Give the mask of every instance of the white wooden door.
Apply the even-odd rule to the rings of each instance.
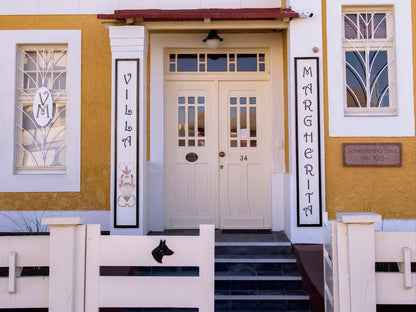
[[[238,228],[253,229],[271,228],[270,207],[270,135],[269,92],[267,83],[260,81],[251,81],[221,82],[219,86],[219,170],[219,202],[220,228]]]
[[[225,81],[167,81],[165,91],[165,151],[166,195],[165,228],[196,228],[203,223],[210,223],[222,228],[270,228],[270,154],[269,91],[267,82]]]
[[[198,228],[200,224],[215,224],[217,202],[216,198],[218,175],[218,167],[216,161],[217,141],[218,131],[216,126],[217,106],[217,98],[214,81],[167,81],[165,85],[165,171],[166,176],[165,183],[166,192],[165,213],[165,228]]]

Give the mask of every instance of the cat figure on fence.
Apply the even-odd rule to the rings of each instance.
[[[162,260],[163,256],[169,256],[173,254],[174,252],[168,248],[166,244],[166,240],[160,240],[159,246],[154,249],[153,248],[152,254],[154,258],[158,263],[162,263]]]

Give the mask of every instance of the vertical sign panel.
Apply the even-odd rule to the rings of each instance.
[[[297,151],[297,175],[298,209],[297,213],[298,217],[298,226],[321,226],[322,222],[321,200],[320,161],[319,102],[319,83],[318,58],[295,58],[296,110]]]
[[[114,228],[139,228],[138,218],[139,214],[138,207],[138,176],[139,172],[138,167],[138,115],[139,59],[117,59],[115,63],[116,78],[115,121],[115,127],[116,131],[115,136],[115,191]]]

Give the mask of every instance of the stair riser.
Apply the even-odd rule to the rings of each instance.
[[[254,255],[258,257],[262,255],[266,256],[283,255],[292,255],[292,246],[215,246],[215,253],[218,258],[222,255],[237,256],[241,256]]]
[[[296,263],[215,263],[215,269],[216,275],[235,275],[262,276],[267,275],[274,276],[272,275],[282,276],[293,275],[297,275],[296,267]]]
[[[308,310],[309,306],[309,302],[306,300],[232,300],[222,300],[215,302],[215,312],[255,311],[279,311]]]
[[[302,285],[302,281],[215,281],[215,294],[218,295],[281,295],[297,293],[301,289]]]

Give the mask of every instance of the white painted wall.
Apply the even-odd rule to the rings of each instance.
[[[144,26],[114,26],[109,28],[109,33],[112,56],[112,117],[111,168],[111,189],[110,193],[111,213],[110,215],[111,233],[127,235],[143,235],[147,234],[147,218],[146,214],[144,196],[147,185],[145,178],[146,138],[147,74],[147,61],[148,33]],[[136,165],[139,172],[137,179],[137,184],[139,188],[139,198],[137,202],[139,217],[139,228],[114,228],[114,197],[115,181],[114,177],[115,173],[115,98],[114,94],[115,90],[115,59],[139,59],[140,64],[138,73],[139,81],[138,108],[139,112],[138,117],[139,127],[138,131],[139,135],[138,142],[138,162]]]
[[[290,152],[289,185],[287,191],[290,195],[290,201],[285,204],[285,232],[293,243],[320,243],[322,240],[322,227],[297,227],[297,202],[296,157],[295,108],[295,86],[294,57],[319,57],[319,72],[323,73],[322,64],[322,27],[321,0],[291,0],[290,5],[293,10],[313,13],[313,17],[299,18],[291,21],[288,36],[288,61],[289,75],[288,79],[289,99],[289,140]],[[324,167],[324,146],[323,97],[322,91],[323,89],[322,74],[320,74],[320,109],[321,127],[320,131],[321,139],[321,189],[325,190]],[[325,209],[325,194],[321,191],[322,209]],[[317,53],[313,52],[314,46],[320,50]]]

